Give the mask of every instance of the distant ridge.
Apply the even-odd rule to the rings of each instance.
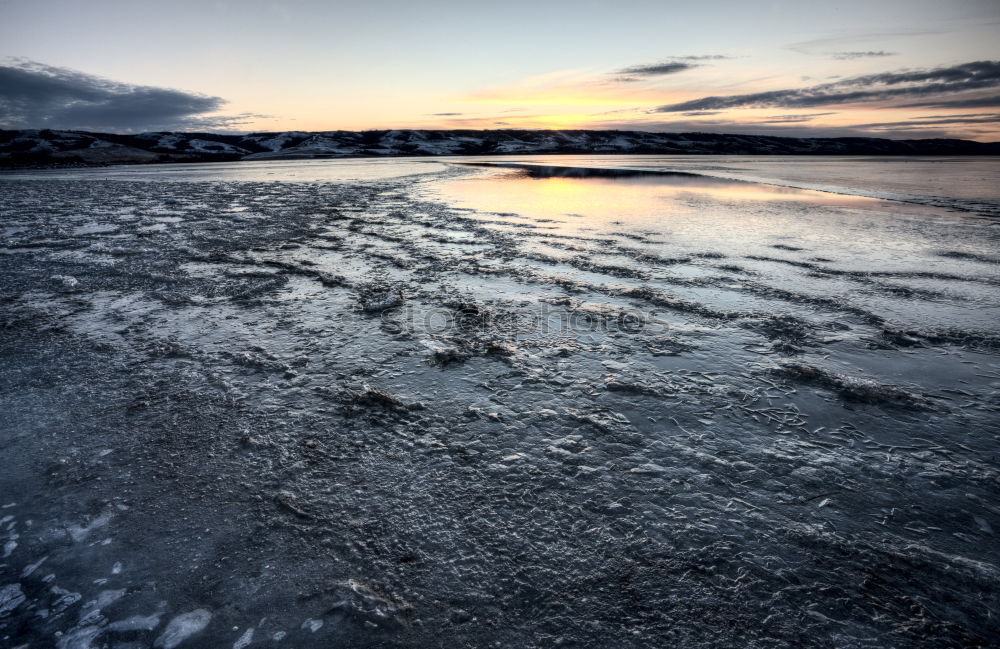
[[[229,134],[174,132],[155,132],[127,135],[68,130],[0,130],[0,166],[78,165],[368,157],[533,154],[703,154],[758,155],[1000,155],[1000,142],[986,143],[956,139],[897,140],[857,137],[833,138],[801,138],[755,135],[591,130],[502,130],[401,130],[298,132],[294,131]]]

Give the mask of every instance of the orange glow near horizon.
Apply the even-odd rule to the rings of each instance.
[[[696,87],[665,87],[654,79],[631,83],[611,82],[604,76],[574,70],[532,77],[505,87],[494,87],[444,98],[429,94],[409,96],[403,103],[383,92],[374,93],[355,104],[344,105],[332,97],[317,97],[309,112],[294,119],[251,119],[240,130],[293,131],[423,129],[641,130],[687,132],[695,131],[806,136],[814,129],[818,136],[861,135],[872,137],[961,137],[983,141],[1000,140],[1000,120],[983,120],[984,109],[958,109],[900,108],[878,102],[805,108],[738,108],[699,112],[656,112],[656,107],[690,100],[706,93]],[[759,92],[778,85],[792,85],[792,80],[769,77],[739,87],[740,92]],[[283,102],[273,112],[288,114],[303,108],[290,102]],[[958,121],[943,124],[934,123],[943,114]]]
[[[767,0],[713,3],[629,2],[615,4],[554,2],[474,3],[338,2],[249,2],[180,0],[171,4],[146,0],[75,3],[64,0],[0,0],[0,67],[11,72],[0,85],[0,127],[76,129],[133,132],[164,130],[248,132],[413,129],[576,129],[765,134],[799,137],[865,136],[899,138],[955,137],[1000,141],[1000,46],[997,37],[1000,7],[996,0],[944,3],[931,0],[846,0],[832,4]],[[726,108],[658,112],[670,104]],[[868,103],[838,104],[838,97],[869,99]],[[184,34],[184,47],[177,47],[177,34]]]

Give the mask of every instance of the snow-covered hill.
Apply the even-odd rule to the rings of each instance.
[[[129,135],[51,130],[0,130],[0,165],[106,164],[121,163],[178,162],[384,156],[418,156],[562,153],[739,154],[886,155],[1000,155],[1000,144],[951,139],[895,140],[872,138],[800,138],[700,133],[660,133],[632,131],[544,130],[504,130],[418,130],[295,132],[231,134],[156,132]]]

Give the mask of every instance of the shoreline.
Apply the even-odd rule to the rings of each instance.
[[[414,157],[468,155],[731,155],[941,155],[1000,156],[1000,144],[952,139],[897,140],[869,137],[807,138],[754,135],[628,131],[543,130],[401,130],[354,132],[344,131],[225,134],[173,132],[118,134],[66,130],[0,130],[0,165],[47,164],[76,161],[101,165],[111,163],[141,164],[277,159],[342,159],[376,157]]]

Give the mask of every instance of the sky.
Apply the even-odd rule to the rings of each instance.
[[[1000,141],[1000,0],[649,1],[511,0],[499,2],[427,0],[303,1],[215,0],[0,0],[0,128],[55,128],[118,132],[162,130],[239,131],[492,128],[560,128],[719,132],[800,136],[959,137],[984,141]]]

